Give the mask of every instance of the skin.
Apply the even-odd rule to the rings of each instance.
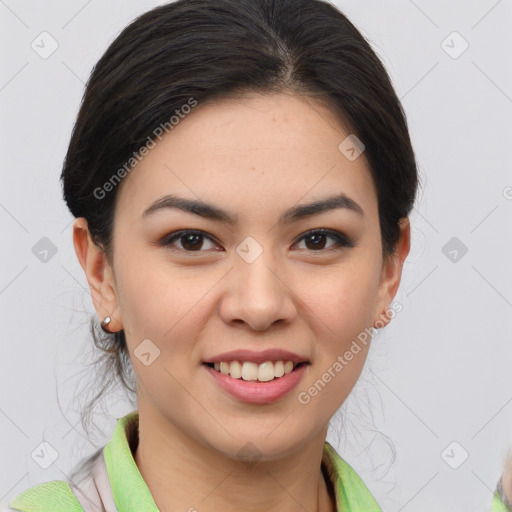
[[[501,476],[502,488],[505,496],[508,503],[512,505],[512,447],[508,453],[502,477]]]
[[[329,421],[352,390],[364,365],[369,343],[305,406],[298,401],[297,392],[307,390],[350,346],[355,337],[383,317],[399,287],[403,263],[410,249],[409,219],[401,221],[401,237],[394,255],[383,261],[376,190],[363,155],[351,162],[337,148],[349,133],[327,107],[315,99],[285,94],[266,96],[251,94],[240,100],[228,99],[198,106],[169,133],[119,185],[114,224],[114,254],[112,266],[92,240],[83,217],[74,221],[74,246],[90,286],[94,306],[100,318],[112,316],[111,332],[123,328],[138,381],[139,443],[134,459],[160,510],[206,509],[210,511],[296,511],[299,505],[308,511],[334,511],[333,493],[321,470],[321,458]],[[233,398],[216,385],[200,361],[240,347],[257,351],[280,347],[307,357],[311,363],[297,389],[272,404],[248,404]],[[213,204],[239,216],[234,226],[170,208],[142,218],[143,211],[167,192]],[[282,226],[276,223],[283,210],[334,195],[343,191],[364,209],[364,218],[347,209],[334,209]],[[320,250],[305,233],[320,227],[337,231],[356,241],[356,247],[340,247],[330,236],[320,239]],[[157,245],[160,239],[183,228],[205,231],[191,251],[181,238],[168,247]],[[235,250],[248,235],[254,238],[264,251],[253,263],[247,263]],[[132,352],[147,337],[160,349],[160,355],[147,367]],[[237,452],[249,441],[258,449],[260,460],[252,466],[238,459]]]

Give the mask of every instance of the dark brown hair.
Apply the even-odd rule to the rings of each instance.
[[[154,131],[192,98],[200,104],[220,98],[235,97],[245,91],[267,94],[288,92],[312,96],[325,102],[339,118],[365,145],[364,155],[377,190],[383,256],[393,254],[400,234],[399,219],[408,216],[414,204],[418,182],[418,173],[405,115],[385,69],[365,38],[337,8],[323,0],[180,0],[151,9],[134,20],[113,41],[95,66],[88,81],[66,155],[61,176],[64,198],[72,215],[86,218],[92,238],[112,262],[112,230],[114,209],[118,187],[114,187],[100,198],[96,192],[154,135]],[[125,388],[135,392],[135,383],[123,331],[109,335],[102,332],[92,317],[91,330],[95,344],[103,353],[102,387],[84,410],[86,417],[105,391],[119,379]]]

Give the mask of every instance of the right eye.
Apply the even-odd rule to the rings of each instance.
[[[200,250],[204,244],[201,239],[207,239],[213,242],[213,239],[203,231],[195,230],[181,230],[165,236],[159,243],[161,245],[169,248],[174,251],[189,252],[205,252]],[[181,248],[172,247],[175,242],[181,243]]]

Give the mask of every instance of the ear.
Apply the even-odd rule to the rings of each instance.
[[[115,332],[123,328],[119,307],[118,297],[115,285],[113,272],[105,254],[93,241],[85,218],[81,217],[76,219],[73,225],[73,242],[78,259],[85,273],[90,288],[93,304],[101,321],[106,315],[111,317],[111,322],[108,326],[108,330]]]
[[[392,317],[386,314],[393,299],[399,287],[402,273],[403,264],[409,253],[410,249],[410,222],[408,217],[403,217],[399,222],[401,234],[394,253],[386,257],[383,262],[380,282],[379,286],[377,303],[374,315],[374,325],[378,321],[378,328],[382,328],[389,323]]]
[[[505,467],[501,479],[501,483],[502,489],[508,503],[512,505],[512,447],[510,447],[508,453],[506,457]]]

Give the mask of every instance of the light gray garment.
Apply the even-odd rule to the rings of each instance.
[[[78,483],[68,482],[72,491],[80,503],[85,512],[118,512],[114,500],[105,463],[103,450],[94,462],[89,473],[81,480]],[[2,509],[2,512],[18,512],[17,510],[9,507]]]
[[[100,456],[98,456],[92,467],[90,474],[87,477],[76,484],[70,482],[71,489],[77,498],[85,512],[117,512],[106,468],[103,450]]]

